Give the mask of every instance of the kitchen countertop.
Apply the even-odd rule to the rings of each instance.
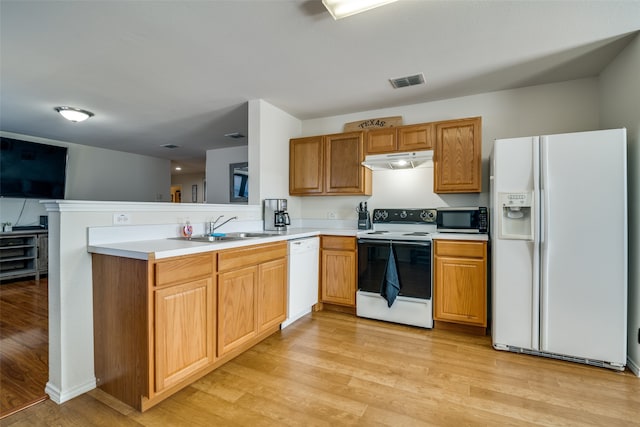
[[[435,233],[431,235],[433,240],[458,240],[481,241],[489,241],[489,234],[471,233],[445,233],[439,232],[441,233]]]
[[[92,253],[144,260],[165,258],[247,246],[323,235],[356,236],[357,229],[324,229],[302,228],[294,228],[274,236],[222,242],[201,242],[166,238],[149,240],[134,241],[98,244],[88,246],[88,252]]]

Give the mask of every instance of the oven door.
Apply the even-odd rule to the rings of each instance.
[[[431,299],[432,287],[431,241],[391,241],[367,239],[358,239],[358,290],[372,293],[380,294],[390,250],[394,251],[400,287],[399,296],[403,296],[421,299]]]

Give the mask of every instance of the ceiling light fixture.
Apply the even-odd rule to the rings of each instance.
[[[176,171],[180,171],[183,169],[179,166],[176,166],[175,169]]]
[[[322,2],[334,19],[336,20],[359,13],[384,5],[394,2],[398,0],[322,0]]]
[[[60,114],[66,119],[73,122],[81,122],[95,115],[89,111],[77,108],[65,106],[60,106],[53,109]]]

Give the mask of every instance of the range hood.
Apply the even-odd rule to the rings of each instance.
[[[362,165],[373,170],[394,169],[407,169],[432,166],[433,150],[425,150],[423,151],[396,153],[372,155],[368,155],[362,163]]]

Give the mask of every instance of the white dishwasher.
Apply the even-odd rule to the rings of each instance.
[[[281,327],[285,328],[303,316],[311,312],[312,306],[318,302],[319,251],[319,237],[311,237],[298,239],[290,240],[288,244],[288,318],[282,323]]]

